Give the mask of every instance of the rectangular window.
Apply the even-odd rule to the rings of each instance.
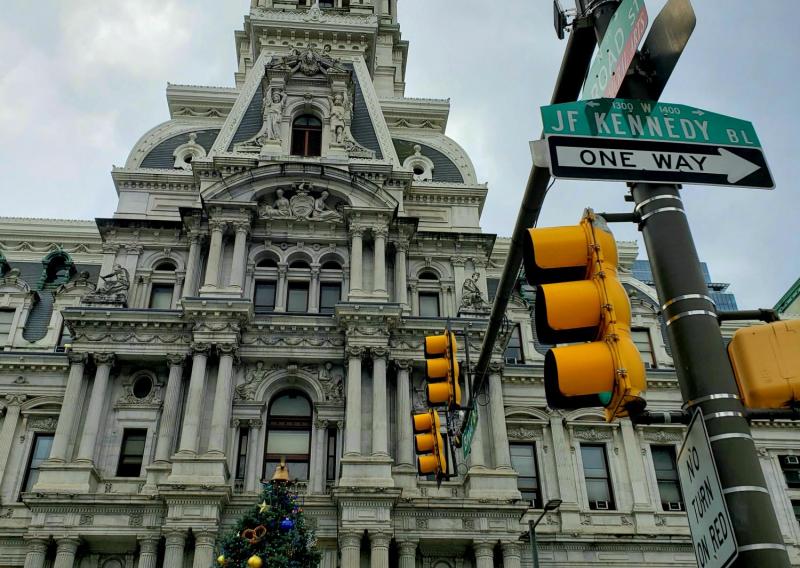
[[[10,336],[12,322],[15,314],[15,310],[0,310],[0,349],[7,344]]]
[[[327,430],[327,452],[326,475],[327,480],[332,481],[336,479],[336,468],[337,434],[336,429],[332,428]]]
[[[34,440],[28,467],[26,473],[22,491],[27,492],[31,491],[38,480],[39,470],[41,463],[49,458],[51,448],[54,438],[54,434],[44,434],[36,433]]]
[[[61,332],[56,350],[58,352],[65,352],[67,345],[70,345],[72,342],[72,338],[70,334],[69,330],[66,324],[62,324]]]
[[[645,328],[632,328],[631,330],[632,338],[646,367],[651,368],[655,368],[656,364],[653,351],[652,343],[649,330]]]
[[[516,324],[512,330],[505,353],[505,362],[508,364],[524,364],[524,359],[522,350],[521,331],[519,324]]]
[[[788,455],[779,456],[779,461],[788,486],[790,488],[800,488],[800,456]]]
[[[275,308],[276,288],[276,283],[273,281],[259,281],[255,283],[254,304],[255,313],[273,312]]]
[[[320,288],[319,311],[322,314],[333,314],[335,306],[340,300],[341,296],[341,283],[321,283]]]
[[[170,284],[153,284],[151,291],[151,294],[149,307],[152,309],[171,309],[174,285]]]
[[[488,302],[493,302],[496,295],[496,292],[499,285],[499,279],[495,278],[487,278],[486,283],[487,281]]]
[[[800,501],[794,500],[793,499],[792,503],[794,514],[797,521],[800,522]]]
[[[599,445],[581,444],[581,452],[589,506],[593,510],[615,510],[605,446]]]
[[[511,460],[513,469],[518,473],[518,487],[523,499],[530,501],[533,508],[541,508],[541,497],[538,482],[538,473],[537,469],[535,444],[521,444],[511,443],[510,448]]]
[[[440,317],[439,306],[439,296],[438,292],[419,292],[419,315],[425,317]]]
[[[651,446],[653,461],[662,507],[666,511],[681,511],[685,509],[682,497],[679,481],[674,448],[671,446]]]
[[[287,312],[298,312],[303,313],[308,311],[308,302],[309,286],[308,282],[289,282],[288,286],[287,305]]]
[[[117,472],[117,477],[139,477],[141,474],[141,469],[143,462],[147,430],[145,429],[124,429],[122,444]]]
[[[247,463],[247,450],[249,441],[250,429],[248,428],[240,428],[239,443],[236,467],[236,479],[242,480],[245,479]]]

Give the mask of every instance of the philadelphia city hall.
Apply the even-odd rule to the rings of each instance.
[[[408,45],[401,37],[396,0],[255,0],[236,35],[235,87],[168,85],[169,120],[146,131],[112,175],[119,201],[113,217],[88,221],[0,218],[0,568],[208,568],[215,562],[217,541],[256,500],[262,485],[285,458],[326,568],[476,568],[532,566],[527,529],[549,499],[563,501],[536,529],[543,567],[695,567],[675,457],[684,432],[681,425],[635,426],[627,418],[606,424],[600,408],[563,412],[547,408],[543,384],[543,347],[530,324],[536,296],[523,280],[516,285],[489,370],[487,390],[477,396],[479,421],[469,457],[455,450],[449,479],[440,484],[417,474],[410,416],[425,407],[423,339],[450,324],[468,338],[473,357],[478,353],[510,240],[482,232],[479,219],[488,193],[464,150],[446,134],[450,100],[404,98]],[[638,260],[636,243],[620,243],[620,273],[632,302],[634,337],[647,367],[649,408],[677,411],[682,403],[647,261]],[[792,560],[800,566],[800,438],[793,423],[753,422],[764,471]],[[708,280],[709,290],[724,297],[724,286]]]

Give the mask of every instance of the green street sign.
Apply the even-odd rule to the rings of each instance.
[[[469,456],[471,452],[471,445],[478,422],[478,410],[476,405],[470,413],[467,426],[464,430],[462,437],[462,448],[465,461]]]
[[[544,135],[575,136],[691,143],[754,148],[762,148],[752,124],[747,121],[684,105],[638,100],[602,98],[541,107]]]
[[[648,22],[648,14],[643,0],[623,0],[612,17],[594,60],[591,64],[581,96],[582,99],[592,99],[602,97],[613,97],[617,94],[638,47],[644,36]]]

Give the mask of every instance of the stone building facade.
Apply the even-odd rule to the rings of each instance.
[[[0,567],[209,568],[216,539],[251,505],[278,460],[286,458],[323,553],[322,567],[478,568],[531,566],[526,524],[550,498],[564,501],[538,528],[543,566],[695,566],[684,508],[674,477],[674,455],[684,433],[681,426],[634,426],[626,419],[607,425],[598,409],[563,412],[547,409],[542,381],[544,351],[530,323],[534,298],[525,284],[517,287],[508,308],[508,326],[496,348],[486,395],[479,396],[479,423],[468,460],[456,451],[451,478],[440,485],[416,475],[410,414],[423,406],[423,338],[451,323],[477,353],[509,241],[482,232],[479,221],[487,193],[464,150],[445,135],[449,101],[403,97],[408,44],[400,36],[396,0],[255,0],[236,41],[239,66],[233,88],[170,85],[166,91],[171,119],[147,132],[133,147],[125,166],[111,172],[120,200],[114,217],[97,222],[0,218],[0,524]],[[636,245],[620,242],[622,275],[633,305],[637,341],[648,368],[648,403],[653,409],[676,410],[681,401],[654,289],[632,275]],[[792,559],[800,563],[800,531],[795,517],[800,501],[800,439],[792,423],[769,423],[753,429]]]

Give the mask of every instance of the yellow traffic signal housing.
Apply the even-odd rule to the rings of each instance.
[[[443,406],[449,409],[457,408],[461,403],[461,391],[459,383],[459,365],[456,359],[457,351],[457,344],[455,336],[451,331],[443,334],[425,337],[424,353],[426,360],[426,375],[428,382],[426,389],[428,405],[437,407]]]
[[[753,326],[737,330],[728,346],[728,352],[744,406],[751,408],[786,408],[800,401],[800,320],[785,320],[762,325]]]
[[[631,314],[630,302],[617,274],[618,257],[616,243],[604,220],[588,209],[578,226],[529,229],[523,249],[523,259],[528,282],[536,287],[535,324],[539,339],[546,344],[589,342],[550,349],[545,358],[545,386],[548,403],[551,407],[568,409],[595,406],[605,406],[607,420],[641,411],[646,406],[642,394],[647,385],[644,365],[632,339],[630,330]]]
[[[418,456],[418,471],[420,475],[434,474],[442,477],[447,471],[445,443],[441,434],[441,422],[437,411],[432,409],[425,413],[413,415],[413,426],[415,434],[415,449]]]

